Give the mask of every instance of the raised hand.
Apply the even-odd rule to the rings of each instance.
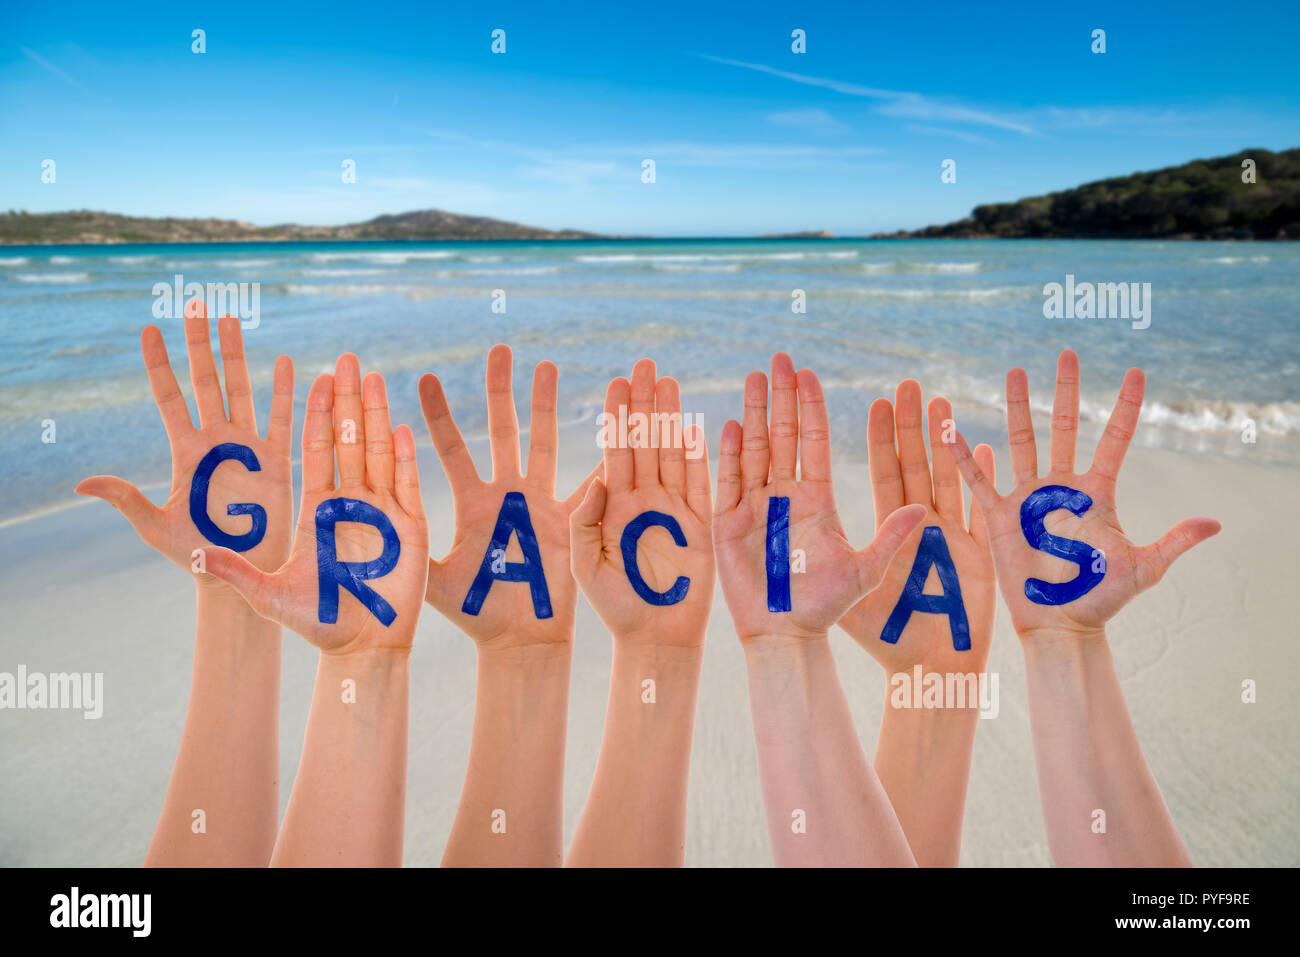
[[[206,549],[207,571],[232,584],[258,613],[298,632],[327,654],[342,654],[377,649],[409,651],[422,602],[427,566],[427,529],[420,491],[413,434],[408,426],[391,427],[384,378],[373,371],[362,382],[357,356],[346,353],[339,358],[334,375],[320,375],[308,395],[303,433],[302,500],[292,551],[287,561],[272,573],[263,572],[232,550],[213,548]]]
[[[695,425],[683,430],[679,386],[672,378],[657,379],[654,361],[644,358],[635,365],[631,381],[620,377],[609,384],[605,402],[604,480],[595,479],[571,519],[572,570],[582,590],[616,639],[651,645],[702,645],[713,596],[714,567],[708,458],[702,429]]]
[[[872,404],[868,419],[869,470],[877,524],[906,503],[925,507],[924,519],[892,558],[882,584],[859,601],[839,623],[886,669],[889,685],[874,764],[920,866],[955,866],[959,863],[962,825],[974,737],[979,722],[976,709],[995,699],[981,696],[990,679],[984,674],[991,645],[996,591],[992,558],[984,518],[974,503],[966,521],[960,477],[952,457],[940,447],[946,431],[953,428],[951,404],[944,397],[931,400],[928,411],[931,464],[922,430],[922,397],[919,383],[908,379],[898,386],[894,407],[883,397]],[[899,679],[908,687],[918,666],[927,674],[979,676],[969,698],[941,701],[945,708],[926,708],[910,694],[899,694]],[[993,474],[993,456],[989,446],[979,446],[975,456],[989,476]],[[926,588],[930,578],[937,579],[938,588]]]
[[[557,866],[563,862],[563,765],[577,588],[570,569],[569,517],[585,494],[595,472],[564,501],[554,495],[558,440],[556,367],[550,361],[539,363],[534,374],[527,474],[521,471],[519,431],[512,388],[512,353],[506,345],[496,345],[487,356],[486,386],[492,465],[491,482],[481,481],[436,375],[423,376],[418,387],[425,419],[454,496],[455,528],[451,551],[442,561],[428,561],[426,600],[476,641],[478,656],[473,737],[460,807],[444,853],[443,866]]]
[[[557,368],[549,361],[539,363],[534,373],[527,475],[521,471],[519,431],[512,388],[512,353],[507,345],[496,345],[488,354],[486,384],[492,465],[492,480],[482,481],[449,408],[439,378],[427,373],[418,383],[422,407],[433,443],[446,473],[454,497],[455,527],[452,549],[442,560],[429,559],[426,600],[480,644],[491,648],[571,644],[577,589],[570,571],[569,517],[585,494],[593,473],[565,501],[554,498],[557,448]]]
[[[697,425],[683,431],[679,388],[672,378],[657,379],[654,361],[643,359],[636,364],[631,379],[615,378],[607,390],[604,418],[604,479],[596,478],[571,520],[572,570],[586,596],[614,637],[614,654],[602,744],[591,792],[570,847],[568,864],[583,866],[680,866],[685,856],[686,800],[695,709],[714,580],[709,471],[703,432]]]
[[[946,398],[935,397],[928,406],[929,440],[934,462],[929,460],[922,430],[922,391],[916,380],[906,380],[898,386],[895,406],[882,397],[872,404],[868,420],[869,471],[877,528],[897,509],[914,503],[926,508],[921,522],[892,557],[881,585],[860,600],[841,620],[839,624],[892,674],[908,670],[920,663],[926,670],[948,673],[982,671],[990,650],[996,597],[996,587],[987,527],[976,503],[966,521],[960,476],[952,458],[942,447],[942,436],[952,425],[952,406]],[[938,579],[942,598],[938,611],[917,611],[917,593],[922,593],[931,574]],[[993,451],[984,444],[975,450],[975,458],[987,475],[994,475]],[[924,536],[925,550],[917,563]]]
[[[1017,367],[1006,379],[1008,433],[1015,486],[1007,497],[997,494],[992,475],[974,459],[959,432],[950,450],[986,520],[1000,587],[1017,631],[1023,640],[1044,633],[1092,636],[1136,594],[1156,584],[1180,555],[1220,530],[1220,523],[1208,518],[1191,518],[1180,522],[1153,544],[1138,547],[1128,539],[1120,524],[1115,505],[1116,480],[1137,425],[1146,382],[1141,369],[1129,369],[1088,472],[1075,472],[1080,380],[1078,356],[1068,349],[1058,359],[1048,473],[1040,478],[1025,371]]]
[[[161,507],[154,506],[133,484],[114,476],[96,476],[82,481],[76,492],[105,499],[121,511],[146,543],[195,575],[196,605],[194,664],[184,730],[161,812],[145,862],[149,866],[265,866],[271,856],[279,815],[278,717],[281,644],[279,626],[258,616],[234,590],[204,570],[203,554],[217,543],[231,543],[259,568],[274,568],[284,561],[290,549],[292,490],[289,438],[293,408],[293,368],[287,355],[276,361],[269,425],[265,441],[259,437],[239,321],[230,315],[219,320],[219,335],[225,373],[226,400],[216,371],[204,303],[196,298],[186,307],[185,330],[191,377],[200,423],[196,429],[169,362],[162,335],[155,325],[142,331],[141,345],[148,378],[171,445],[172,475],[170,495]],[[194,833],[192,813],[201,807],[214,823],[211,833]]]
[[[169,361],[161,332],[155,325],[146,326],[140,339],[149,382],[170,443],[172,462],[171,492],[161,507],[153,505],[132,483],[115,476],[97,475],[81,481],[75,492],[104,499],[124,514],[143,541],[188,571],[195,567],[194,551],[220,544],[236,548],[259,569],[275,569],[287,558],[291,542],[292,480],[290,461],[290,438],[293,410],[293,366],[289,357],[281,355],[275,364],[272,401],[266,439],[259,438],[239,319],[229,315],[219,319],[219,336],[225,376],[227,408],[211,349],[209,325],[203,301],[194,299],[186,308],[185,331],[191,380],[200,423],[196,429]],[[211,577],[199,570],[200,581],[211,581]]]
[[[832,488],[829,422],[822,390],[815,374],[805,368],[796,374],[790,356],[779,352],[772,360],[772,409],[769,429],[768,380],[760,371],[747,376],[744,397],[744,423],[729,421],[724,426],[719,459],[718,492],[714,518],[714,544],[725,597],[742,642],[761,635],[821,638],[866,593],[879,584],[896,550],[921,521],[926,511],[919,503],[905,506],[883,520],[871,545],[858,551],[849,543],[840,522]]]
[[[715,550],[723,591],[745,653],[760,774],[770,837],[777,865],[823,866],[908,865],[916,863],[888,796],[862,750],[830,647],[827,631],[866,593],[878,585],[895,551],[921,520],[926,509],[916,503],[897,510],[879,527],[874,544],[858,552],[849,543],[841,525],[832,490],[829,421],[821,386],[811,370],[795,371],[790,356],[778,353],[772,360],[772,408],[769,427],[767,378],[760,372],[750,373],[744,392],[744,425],[728,420],[722,433],[714,524]]]

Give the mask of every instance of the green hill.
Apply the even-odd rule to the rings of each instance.
[[[945,225],[891,235],[903,238],[1238,239],[1300,239],[1300,148],[1275,153],[1264,149],[1247,149],[1229,156],[1193,161],[1179,166],[1102,180],[1048,195],[975,207],[970,217]],[[1243,183],[1242,161],[1254,159],[1256,183]]]
[[[567,239],[589,237],[593,235],[571,230],[552,231],[489,218],[450,213],[435,209],[380,216],[365,222],[340,226],[303,226],[292,224],[264,227],[232,220],[136,217],[86,210],[52,213],[31,213],[11,210],[0,216],[0,244],[18,244],[242,242],[264,241],[386,239],[432,240]]]

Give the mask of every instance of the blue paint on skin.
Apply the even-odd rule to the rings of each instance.
[[[518,492],[508,492],[505,496],[492,537],[480,568],[463,602],[462,611],[470,615],[478,615],[494,580],[529,583],[536,619],[550,618],[553,614],[536,535],[532,526],[524,495]],[[505,553],[512,532],[517,537],[525,562],[504,562],[493,558]]]
[[[971,646],[969,625],[960,588],[959,580],[941,529],[937,525],[924,528],[913,565],[899,600],[886,623],[880,639],[891,644],[897,643],[913,612],[946,614],[949,618],[954,650],[959,651],[969,650]],[[923,590],[931,567],[935,567],[943,595],[926,595]]]
[[[1026,579],[1024,588],[1026,596],[1035,603],[1045,605],[1061,605],[1077,600],[1098,585],[1104,577],[1104,572],[1093,571],[1094,547],[1082,542],[1053,535],[1045,531],[1044,518],[1055,510],[1065,509],[1080,517],[1092,506],[1092,499],[1084,492],[1059,485],[1042,487],[1030,494],[1022,504],[1020,512],[1022,530],[1027,541],[1032,548],[1077,564],[1080,569],[1080,574],[1068,582],[1052,583],[1034,578]]]
[[[234,443],[223,443],[214,447],[200,460],[192,480],[189,501],[190,516],[200,533],[211,543],[239,552],[247,551],[260,543],[265,535],[268,523],[266,511],[262,506],[252,503],[232,503],[227,506],[227,514],[234,516],[247,514],[252,518],[249,532],[237,535],[225,532],[214,523],[207,513],[207,500],[211,477],[222,461],[231,460],[239,462],[250,472],[260,471],[260,464],[252,448]]]
[[[690,578],[680,575],[667,591],[657,592],[646,583],[639,570],[637,562],[637,548],[640,537],[649,527],[658,526],[667,529],[678,547],[687,547],[687,541],[676,519],[670,515],[657,511],[649,510],[640,514],[626,526],[621,537],[621,549],[625,571],[634,590],[643,600],[652,605],[669,606],[680,602],[686,597],[690,584]]]
[[[323,623],[336,623],[338,618],[338,587],[342,586],[368,608],[371,613],[387,627],[396,619],[396,612],[388,602],[363,582],[385,576],[396,566],[400,553],[400,541],[392,523],[381,510],[365,502],[347,498],[333,498],[320,503],[315,513],[319,591],[318,619]],[[336,526],[340,521],[372,525],[383,537],[383,550],[378,558],[364,562],[342,562],[338,560],[336,546]]]
[[[767,609],[775,613],[791,611],[789,523],[789,497],[769,497],[766,545]]]

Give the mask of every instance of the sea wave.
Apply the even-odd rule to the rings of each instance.
[[[1228,256],[1208,258],[1200,258],[1196,260],[1197,262],[1230,265],[1236,265],[1244,262],[1259,263],[1271,262],[1271,257],[1264,255],[1249,256],[1251,257],[1239,256]]]
[[[983,268],[983,262],[932,262],[889,261],[885,262],[866,262],[861,264],[862,271],[871,274],[968,274],[980,272]]]
[[[1252,402],[1227,399],[1223,400],[1148,400],[1143,404],[1139,421],[1143,424],[1190,433],[1244,433],[1251,423],[1258,434],[1281,436],[1300,435],[1300,403],[1288,401]],[[1083,421],[1101,423],[1108,421],[1112,411],[1112,405],[1083,398],[1080,402],[1080,417]],[[1052,415],[1052,404],[1039,400],[1032,403],[1033,411],[1047,417]],[[986,403],[1001,408],[1003,400],[999,394],[982,396]]]
[[[17,281],[27,283],[79,283],[86,282],[89,278],[89,273],[83,272],[75,273],[20,273],[13,276]]]
[[[790,261],[807,259],[809,255],[800,251],[787,253],[741,253],[659,254],[617,254],[579,255],[572,257],[573,261],[593,264],[664,263],[676,263]]]
[[[317,253],[308,254],[307,258],[315,262],[331,262],[343,260],[357,260],[379,264],[404,264],[411,261],[449,259],[460,255],[458,250],[410,250],[388,252],[364,251]]]
[[[28,257],[0,257],[0,266],[13,267],[26,265],[29,261]]]

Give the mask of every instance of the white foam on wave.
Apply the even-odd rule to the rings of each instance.
[[[345,296],[358,295],[405,294],[415,291],[420,287],[397,285],[367,284],[332,284],[328,285],[291,283],[284,286],[285,293],[289,295],[341,295]]]
[[[976,300],[1028,294],[1025,287],[998,287],[955,289],[896,289],[872,287],[845,288],[843,292],[863,298],[875,298],[915,300],[948,299]]]
[[[0,257],[0,266],[10,267],[9,266],[15,267],[25,265],[29,262],[28,257]]]
[[[711,264],[663,263],[653,263],[652,268],[662,271],[677,272],[717,273],[721,272],[733,273],[741,271],[741,266],[735,263],[727,264]]]
[[[42,274],[26,273],[16,274],[14,278],[18,281],[28,283],[79,283],[86,282],[89,278],[89,274],[84,272],[75,273],[46,273]]]
[[[321,269],[303,269],[301,274],[316,277],[333,277],[366,276],[389,274],[391,270],[376,268],[325,268]]]
[[[660,263],[672,263],[764,261],[790,261],[808,258],[806,253],[800,252],[789,253],[677,254],[611,254],[574,256],[573,261],[593,264]]]
[[[1251,422],[1257,433],[1276,436],[1300,435],[1300,402],[1277,401],[1257,403],[1235,400],[1215,400],[1190,399],[1186,400],[1148,400],[1143,404],[1139,420],[1142,424],[1189,433],[1227,433],[1242,434]],[[1110,420],[1112,405],[1083,398],[1080,402],[1080,419],[1102,424]],[[1047,399],[1032,401],[1033,411],[1046,417],[1052,415],[1052,405]],[[1002,408],[1002,395],[995,395],[990,404]]]
[[[398,265],[413,261],[428,260],[439,260],[457,257],[459,253],[454,250],[413,250],[411,251],[393,251],[389,252],[371,251],[316,253],[309,254],[307,258],[317,262],[331,262],[343,260],[358,260],[377,264]]]
[[[898,260],[883,262],[866,262],[861,264],[862,271],[872,274],[896,273],[901,274],[917,273],[924,274],[970,274],[980,272],[983,267],[983,262],[914,262]]]
[[[1228,265],[1235,265],[1245,262],[1260,263],[1271,262],[1271,257],[1263,255],[1248,256],[1227,256],[1197,259],[1198,262]]]
[[[455,269],[437,270],[432,274],[437,278],[456,278],[476,276],[543,275],[554,274],[560,272],[560,266],[546,266],[488,269]]]

